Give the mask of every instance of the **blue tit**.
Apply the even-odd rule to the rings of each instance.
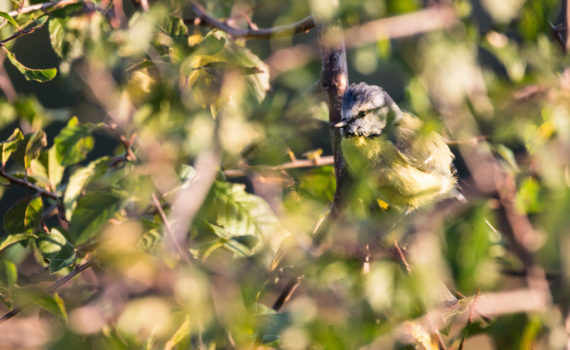
[[[341,149],[351,175],[357,179],[366,179],[370,191],[382,208],[396,208],[409,211],[429,203],[457,195],[457,182],[453,165],[454,156],[441,135],[433,131],[424,131],[422,121],[412,114],[402,111],[382,88],[364,83],[353,84],[347,89],[342,98],[341,121],[333,126],[342,129]]]

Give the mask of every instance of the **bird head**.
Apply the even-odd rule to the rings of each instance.
[[[385,91],[378,86],[361,83],[357,84],[352,84],[345,92],[342,99],[341,116],[341,121],[333,126],[337,128],[342,128],[343,135],[348,136],[377,136],[381,134],[385,128],[401,117],[401,112],[399,108]]]

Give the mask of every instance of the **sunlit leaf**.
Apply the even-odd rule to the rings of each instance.
[[[17,269],[16,265],[12,261],[6,260],[0,260],[0,287],[9,288],[13,286],[17,282],[18,278]]]
[[[66,218],[71,219],[73,211],[75,208],[78,199],[85,186],[91,181],[100,176],[108,169],[109,157],[102,157],[92,162],[88,165],[82,168],[77,169],[70,177],[63,198],[63,202],[66,212]]]
[[[46,82],[51,80],[56,77],[57,72],[57,68],[35,69],[27,67],[18,61],[13,53],[6,49],[4,49],[5,54],[9,60],[16,68],[19,72],[23,74],[26,80],[32,80],[40,82]]]
[[[165,350],[171,350],[177,347],[183,349],[188,347],[190,343],[191,335],[191,328],[190,315],[187,315],[183,323],[167,342],[165,346]]]
[[[223,239],[224,246],[241,256],[248,256],[256,253],[263,243],[268,244],[270,250],[275,250],[288,233],[281,225],[269,206],[262,198],[245,192],[244,187],[240,185],[216,181],[211,190],[205,206],[204,218],[208,221],[208,228],[219,237]]]
[[[3,224],[6,231],[13,234],[22,233],[28,231],[32,231],[37,228],[41,220],[43,212],[43,203],[41,197],[35,197],[33,198],[24,198],[15,203],[5,214]]]
[[[56,158],[64,166],[68,166],[84,160],[89,152],[94,148],[94,140],[91,133],[94,128],[93,124],[84,124],[80,125],[77,117],[73,117],[69,121],[67,125],[55,138]]]
[[[53,295],[48,294],[42,291],[27,288],[18,290],[18,298],[21,303],[32,303],[38,306],[42,309],[49,312],[54,315],[66,321],[67,321],[67,313],[64,301],[57,293]]]
[[[10,246],[13,244],[20,242],[25,241],[31,238],[36,238],[38,237],[34,234],[30,232],[26,233],[11,234],[4,236],[0,242],[0,251],[1,251]]]
[[[71,239],[75,244],[79,244],[83,243],[97,234],[107,223],[107,221],[113,217],[119,209],[121,204],[121,198],[114,194],[109,192],[93,192],[85,195],[79,200],[73,214],[69,229],[69,235]]]
[[[25,135],[23,140],[18,143],[18,147],[14,154],[14,160],[19,164],[26,169],[30,168],[31,161],[39,156],[40,152],[47,144],[47,140],[45,132],[42,129],[33,133]]]
[[[0,12],[0,17],[4,18],[7,22],[11,24],[19,30],[20,30],[20,27],[13,17],[8,13],[1,11]]]
[[[20,130],[17,127],[13,132],[11,136],[5,141],[1,143],[2,151],[1,158],[1,162],[2,166],[5,166],[12,153],[14,153],[17,149],[20,141],[24,140],[24,137]]]

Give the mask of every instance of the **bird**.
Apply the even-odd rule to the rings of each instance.
[[[332,126],[341,130],[340,148],[351,176],[366,183],[365,190],[360,192],[374,198],[382,210],[396,209],[400,211],[409,212],[428,204],[452,197],[459,197],[456,174],[453,162],[454,156],[444,139],[439,133],[425,128],[422,120],[410,113],[401,110],[388,94],[380,87],[362,82],[348,87],[342,97],[341,120]]]

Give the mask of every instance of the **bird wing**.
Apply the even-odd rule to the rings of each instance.
[[[441,135],[433,131],[423,132],[421,129],[421,122],[418,118],[411,114],[404,112],[403,118],[395,129],[393,135],[390,140],[394,145],[404,159],[416,168],[422,171],[432,173],[437,173],[446,176],[453,176],[452,162],[454,157]]]

